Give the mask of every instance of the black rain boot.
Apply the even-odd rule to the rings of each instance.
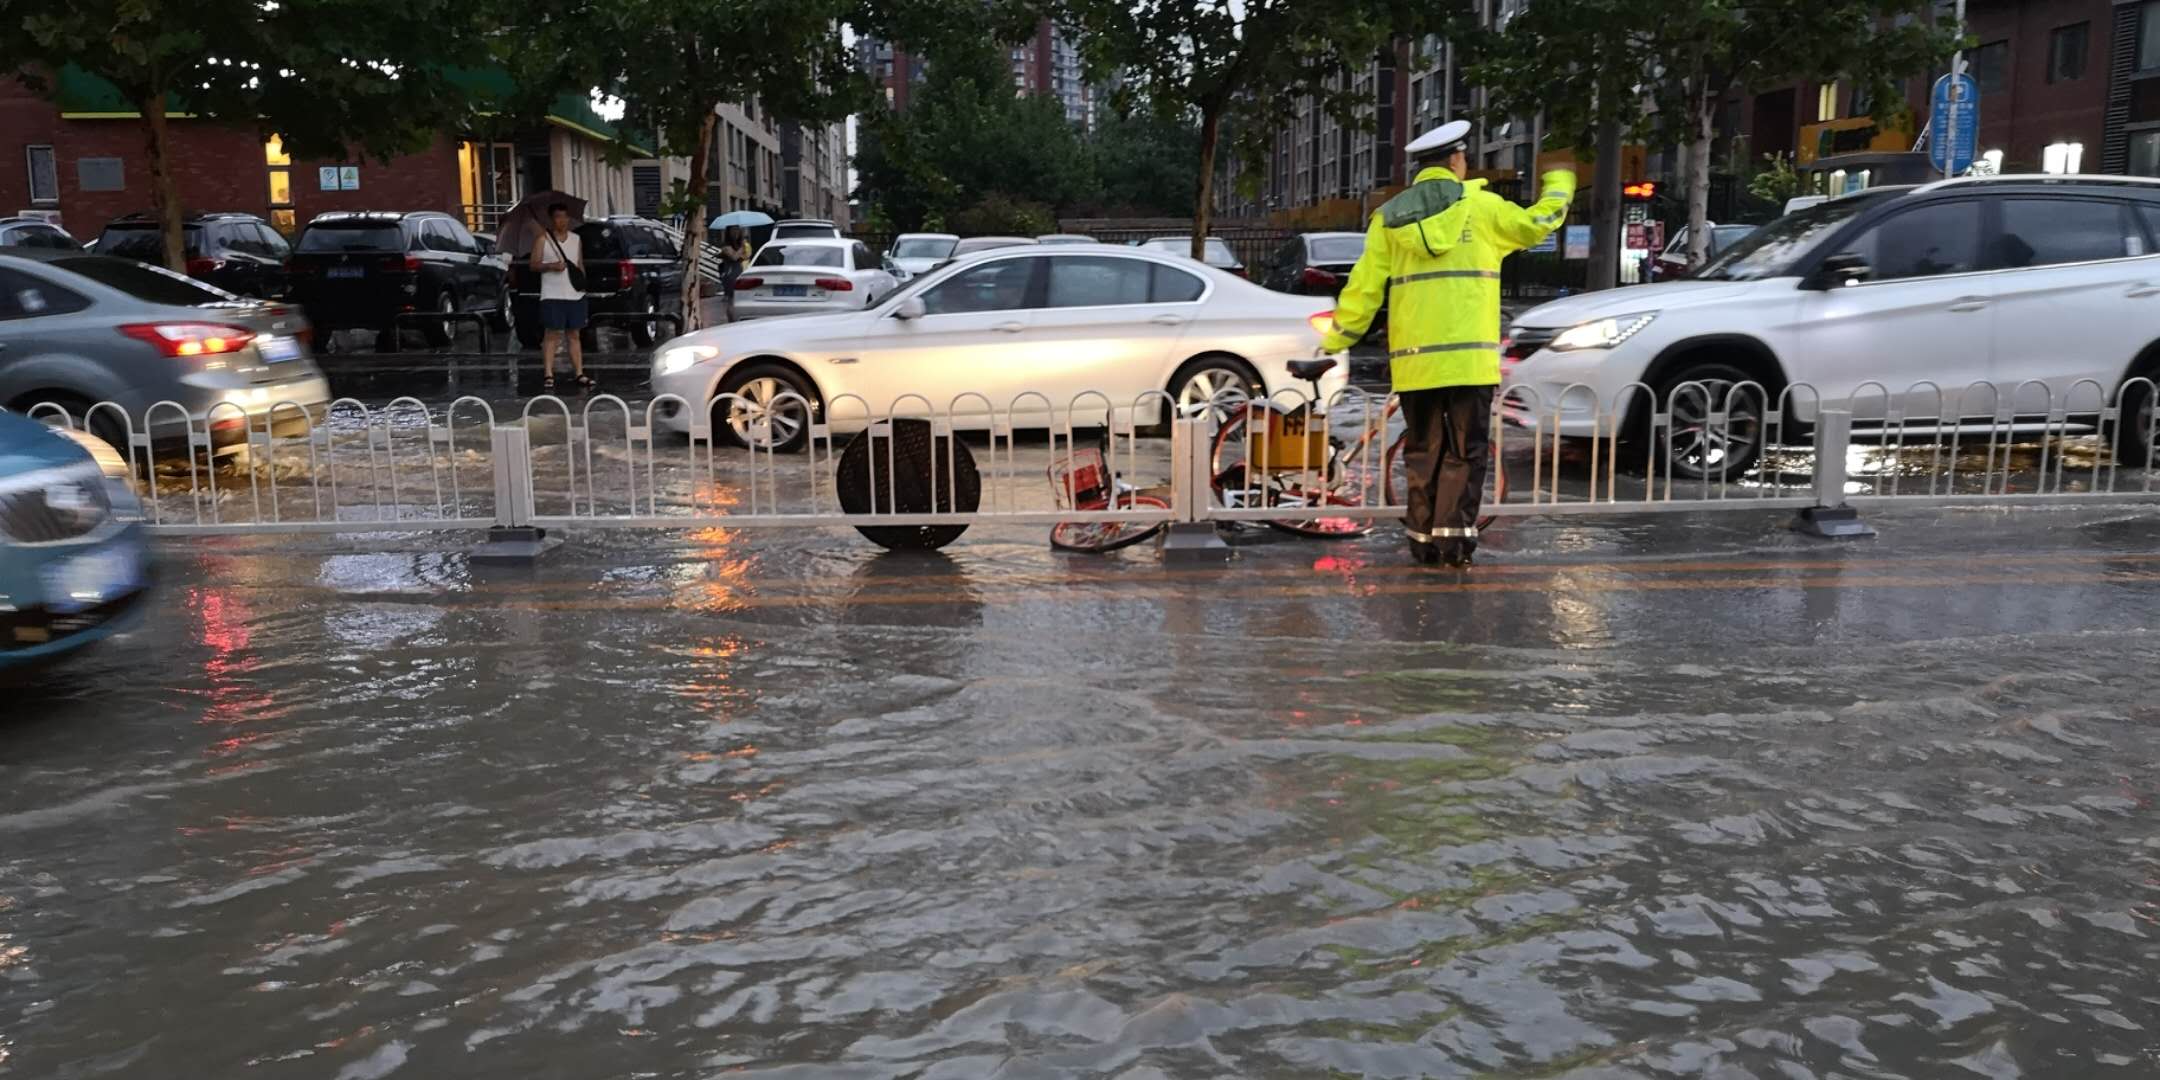
[[[1409,541],[1409,548],[1414,561],[1421,565],[1431,566],[1440,564],[1442,554],[1433,542],[1413,539]]]

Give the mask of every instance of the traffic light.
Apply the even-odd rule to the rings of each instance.
[[[1625,198],[1647,200],[1655,197],[1657,189],[1656,181],[1645,181],[1628,184],[1623,187],[1623,194]]]

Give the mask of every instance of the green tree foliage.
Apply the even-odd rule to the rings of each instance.
[[[1784,154],[1764,154],[1762,158],[1762,168],[1749,180],[1749,191],[1756,197],[1782,208],[1787,201],[1801,193],[1801,178],[1794,168],[1791,156]]]
[[[446,76],[455,65],[473,63],[495,21],[486,3],[445,4],[430,0],[282,0],[274,5],[238,0],[0,0],[0,21],[17,29],[0,37],[0,63],[34,88],[52,92],[59,69],[70,65],[113,84],[139,116],[168,266],[182,267],[181,207],[175,193],[167,127],[174,110],[280,135],[291,152],[308,156],[392,155],[413,151],[470,116],[471,98]]]
[[[1109,115],[1100,122],[1088,141],[1097,180],[1099,210],[1111,215],[1146,216],[1190,216],[1193,210],[1199,142],[1197,128],[1187,120],[1144,111],[1129,116]]]
[[[856,165],[859,193],[901,229],[914,229],[999,196],[1061,211],[1093,197],[1097,178],[1088,150],[1054,98],[1017,94],[1003,51],[993,42],[979,39],[949,43],[931,55],[926,82],[913,92],[906,112],[878,111],[860,127]]]
[[[1076,0],[1054,0],[1055,16],[1081,31],[1082,50],[1092,74],[1122,76],[1124,104],[1143,102],[1159,116],[1196,116],[1199,128],[1193,200],[1193,257],[1201,258],[1210,217],[1216,156],[1225,131],[1233,132],[1232,149],[1256,167],[1274,134],[1295,116],[1300,99],[1310,95],[1345,124],[1369,124],[1370,97],[1353,93],[1344,74],[1372,60],[1397,37],[1418,35],[1436,27],[1447,5],[1431,0]]]

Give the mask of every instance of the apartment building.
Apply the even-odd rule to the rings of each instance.
[[[1049,96],[1058,101],[1070,121],[1086,130],[1097,118],[1095,88],[1086,81],[1077,43],[1068,32],[1046,19],[1038,23],[1035,33],[1026,41],[1009,47],[1006,56],[1017,92]],[[898,43],[868,36],[856,38],[857,62],[871,75],[890,109],[904,111],[925,77],[927,69],[924,60]]]
[[[844,230],[848,227],[850,189],[845,124],[811,125],[789,123],[780,126],[781,210],[788,216],[830,219]]]

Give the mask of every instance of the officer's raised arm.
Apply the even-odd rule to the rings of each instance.
[[[1576,176],[1569,170],[1551,170],[1541,176],[1541,197],[1529,207],[1521,207],[1500,198],[1492,225],[1495,241],[1511,251],[1535,246],[1563,224],[1576,189]]]
[[[1363,251],[1354,265],[1347,283],[1338,296],[1331,327],[1323,336],[1322,347],[1327,352],[1342,352],[1365,336],[1386,298],[1390,266],[1386,228],[1381,215],[1376,212],[1371,219]]]

